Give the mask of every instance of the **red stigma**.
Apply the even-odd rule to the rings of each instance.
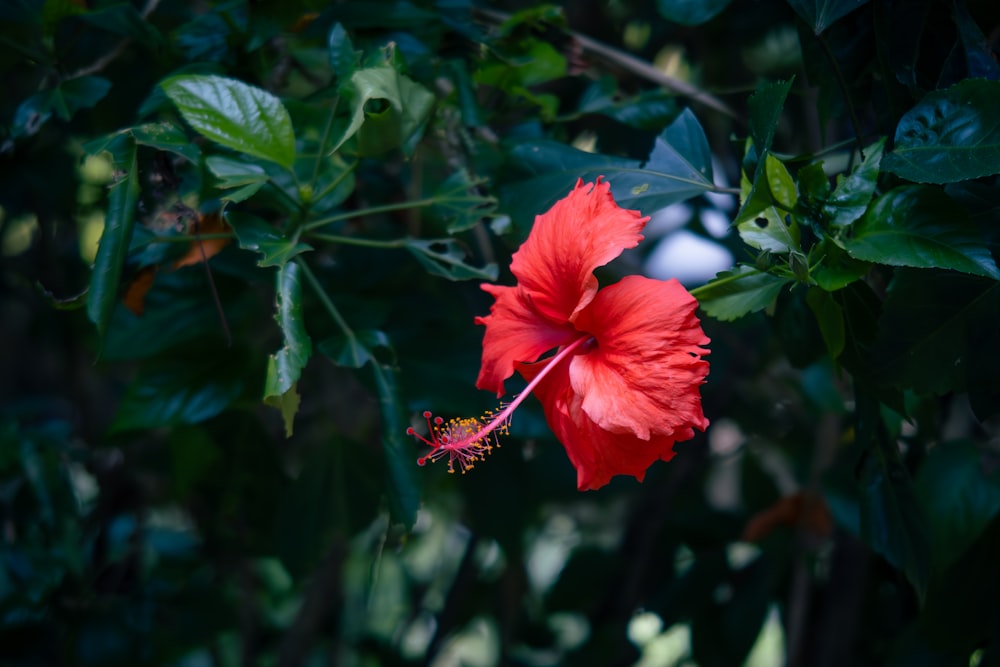
[[[500,446],[499,435],[508,433],[509,415],[505,411],[496,416],[491,410],[478,418],[456,418],[446,421],[440,417],[432,417],[432,412],[424,411],[423,415],[427,424],[428,433],[426,437],[417,433],[413,427],[407,428],[407,433],[432,448],[430,452],[416,460],[419,466],[447,457],[449,473],[454,473],[457,465],[462,474],[472,469],[477,461],[483,461],[493,448]]]

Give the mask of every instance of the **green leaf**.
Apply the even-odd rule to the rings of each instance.
[[[87,308],[88,319],[96,325],[99,333],[104,334],[118,298],[118,288],[124,263],[133,232],[139,188],[135,141],[130,137],[122,136],[109,148],[115,171],[122,174],[110,190],[108,210],[90,281]]]
[[[559,103],[558,98],[549,93],[538,94],[533,90],[546,83],[565,77],[567,72],[567,60],[562,51],[551,43],[533,36],[521,39],[511,40],[501,50],[491,49],[486,52],[483,61],[474,72],[474,80],[478,84],[495,88],[514,99],[521,98],[540,107],[538,112],[543,119],[552,119]]]
[[[79,14],[79,20],[107,32],[136,40],[142,46],[151,50],[159,47],[163,41],[162,35],[151,23],[144,20],[141,14],[129,3],[122,2],[100,9]]]
[[[853,225],[853,237],[842,239],[843,246],[853,258],[895,266],[905,266],[923,268],[944,268],[999,279],[1000,273],[981,235],[962,206],[939,189],[912,185],[897,188],[879,197],[872,205],[862,219]]]
[[[375,352],[379,349],[392,350],[391,342],[384,332],[376,330],[363,330],[354,332],[350,335],[340,334],[322,341],[318,346],[321,353],[328,357],[337,365],[348,368],[361,368],[368,362],[379,363]]]
[[[433,196],[435,203],[432,209],[434,213],[448,222],[447,227],[448,234],[454,234],[470,229],[483,219],[492,215],[496,207],[496,198],[477,194],[484,181],[473,180],[465,169],[460,169],[439,186]]]
[[[15,138],[30,136],[36,133],[54,113],[62,120],[68,121],[80,110],[92,107],[107,95],[112,85],[108,79],[96,76],[85,76],[66,81],[51,89],[41,91],[25,99],[16,109],[12,125],[12,134]]]
[[[966,386],[972,411],[980,422],[985,422],[1000,412],[1000,385],[996,380],[1000,375],[1000,347],[995,342],[1000,339],[1000,289],[990,289],[974,310],[974,316],[969,318],[965,332],[965,339],[967,347],[966,364]]]
[[[171,123],[162,122],[144,124],[126,128],[87,143],[83,145],[84,153],[95,154],[106,150],[124,134],[128,134],[134,139],[136,144],[148,146],[160,150],[174,153],[183,157],[193,163],[197,163],[201,154],[199,147],[191,142],[182,130]]]
[[[767,308],[773,304],[775,299],[785,285],[790,284],[793,280],[761,271],[748,265],[739,265],[730,270],[721,272],[710,282],[695,291],[700,305],[708,315],[723,321],[731,321],[750,313]]]
[[[793,210],[797,202],[798,198],[795,182],[783,163],[769,153],[765,157],[765,172],[767,176],[767,181],[773,200],[787,211]]]
[[[344,27],[339,23],[335,23],[331,29],[327,41],[327,45],[329,61],[338,82],[348,80],[356,70],[360,61],[360,53],[354,49],[351,39]]]
[[[211,75],[179,75],[163,81],[161,87],[193,129],[209,139],[234,150],[275,162],[290,169],[295,161],[295,140],[289,114],[278,98],[263,90],[234,79]]]
[[[656,138],[651,154],[643,167],[646,171],[653,172],[662,178],[675,178],[687,183],[694,189],[710,190],[713,186],[711,153],[704,131],[691,109],[686,109]]]
[[[651,131],[660,129],[679,114],[679,108],[676,97],[663,90],[645,90],[633,96],[623,96],[619,90],[617,80],[610,76],[605,76],[590,85],[581,97],[577,111],[570,117],[575,118],[585,114],[598,114],[615,120],[628,126]]]
[[[768,179],[768,164],[778,181],[774,188],[786,195],[790,194],[787,171],[775,157],[768,160],[770,149],[784,103],[792,84],[791,80],[783,82],[762,83],[748,100],[750,111],[750,127],[753,143],[747,147],[741,179],[741,207],[733,222],[739,228],[742,223],[756,223],[758,230],[747,224],[742,227],[741,236],[754,247],[780,252],[798,248],[797,224],[792,220],[786,225],[784,221],[785,213],[775,210],[765,214],[766,210],[779,203],[773,195]],[[781,224],[767,227],[777,221]]]
[[[433,239],[429,240],[413,239],[406,239],[403,246],[413,254],[420,263],[429,273],[455,281],[473,279],[493,281],[498,278],[498,267],[492,263],[480,268],[468,264],[464,261],[467,254],[455,239]]]
[[[300,242],[293,242],[261,218],[250,214],[226,210],[225,217],[236,235],[240,248],[261,252],[263,256],[258,262],[258,266],[265,267],[282,267],[290,260],[302,253],[313,249],[310,245]]]
[[[931,572],[931,545],[926,527],[927,523],[915,495],[910,475],[900,459],[899,450],[894,442],[889,442],[879,415],[879,404],[873,399],[862,394],[858,400],[857,440],[866,452],[860,471],[861,495],[861,536],[870,548],[884,557],[892,565],[903,572],[916,591],[921,602],[925,599]]]
[[[825,344],[832,360],[837,360],[843,351],[845,343],[845,327],[843,313],[841,307],[829,292],[818,288],[810,288],[806,296],[806,300],[816,319]]]
[[[289,262],[280,267],[276,274],[276,309],[275,318],[282,332],[283,347],[269,357],[263,397],[264,402],[280,409],[284,418],[286,437],[290,437],[293,429],[293,420],[298,407],[296,384],[312,352],[312,343],[303,322],[300,269],[297,263]]]
[[[955,3],[952,12],[958,32],[959,39],[956,45],[956,51],[960,50],[964,59],[964,70],[969,78],[976,78],[989,79],[995,81],[1000,79],[1000,66],[994,54],[990,39],[986,37],[967,7],[965,3]],[[948,60],[954,59],[957,54],[954,50]]]
[[[151,147],[159,150],[171,152],[181,156],[193,163],[197,164],[201,154],[199,147],[191,141],[181,129],[170,123],[164,122],[158,122],[135,126],[129,129],[137,144]]]
[[[880,329],[880,318],[882,314],[882,298],[864,281],[856,280],[834,293],[834,298],[841,307],[845,326],[845,346],[838,363],[853,376],[856,385],[877,398],[882,403],[889,406],[899,414],[906,414],[907,410],[903,402],[903,393],[878,373],[875,362],[877,355],[873,352]]]
[[[756,249],[777,254],[783,254],[798,250],[800,242],[800,232],[797,224],[791,214],[773,206],[768,206],[756,214],[753,218],[737,223],[737,230],[744,242]]]
[[[104,78],[96,76],[87,76],[69,80],[60,84],[53,92],[50,109],[54,111],[62,120],[69,120],[80,110],[92,107],[105,97],[110,90],[112,85],[110,81]]]
[[[101,355],[105,361],[139,360],[160,354],[179,344],[223,338],[223,334],[216,305],[205,293],[205,279],[203,271],[160,271],[145,298],[145,310],[142,316],[136,316],[126,308],[116,308],[108,325]],[[227,291],[220,293],[226,319],[235,327],[242,326],[250,308],[256,313],[255,299],[248,290],[242,289],[238,294]]]
[[[876,189],[883,148],[885,140],[881,139],[865,149],[865,159],[846,177],[839,177],[836,188],[823,204],[823,211],[828,216],[829,224],[835,228],[845,227],[863,215]]]
[[[668,20],[687,26],[694,26],[702,24],[712,19],[728,6],[732,0],[657,0],[657,7],[661,16]]]
[[[854,259],[828,236],[810,250],[811,266],[810,277],[820,288],[829,292],[833,292],[843,288],[855,281],[867,273],[871,267],[870,263]],[[821,258],[817,263],[816,256]]]
[[[887,290],[870,372],[884,382],[926,394],[936,394],[965,390],[970,372],[992,377],[991,386],[1000,374],[1000,361],[995,354],[990,357],[980,355],[977,363],[969,361],[976,351],[969,348],[969,335],[980,328],[995,332],[1000,314],[1000,284],[992,280],[946,271],[897,270]],[[992,342],[988,342],[984,351],[995,349]]]
[[[794,79],[790,79],[786,81],[768,82],[762,82],[747,100],[750,113],[750,128],[757,156],[762,156],[770,150],[783,106],[793,83]]]
[[[247,350],[217,349],[184,348],[183,353],[144,365],[125,393],[111,428],[112,433],[136,429],[152,429],[183,424],[196,424],[219,414],[241,395],[245,384],[245,365],[241,356],[247,354]]]
[[[373,374],[378,395],[382,422],[382,436],[383,448],[389,473],[389,481],[387,490],[390,513],[393,520],[402,524],[408,529],[413,526],[420,503],[420,495],[416,480],[416,459],[410,439],[406,435],[407,425],[403,405],[400,399],[397,381],[398,370],[374,362],[370,367]]]
[[[783,254],[800,250],[800,233],[797,222],[791,213],[797,201],[796,185],[782,162],[768,153],[765,157],[764,169],[757,169],[754,185],[748,191],[745,177],[741,183],[741,191],[745,198],[742,209],[735,219],[737,230],[744,242],[757,249],[777,254]],[[751,202],[755,197],[757,202]]]
[[[250,197],[266,184],[269,179],[267,172],[260,165],[236,159],[219,156],[209,156],[205,161],[206,166],[209,170],[218,180],[215,186],[222,189],[239,188],[235,191],[228,193],[222,197],[222,201],[240,202]]]
[[[301,402],[301,397],[297,390],[297,381],[292,383],[289,388],[279,395],[264,395],[263,402],[267,405],[276,409],[280,412],[285,430],[285,438],[291,438],[294,432],[294,419],[299,409]],[[267,382],[272,382],[273,376],[276,372],[273,362],[269,360]]]
[[[810,26],[816,35],[820,35],[833,23],[854,10],[866,4],[869,0],[788,0],[790,5],[806,24]]]
[[[939,443],[931,449],[915,480],[915,490],[928,519],[934,547],[934,563],[936,571],[943,572],[970,548],[980,536],[986,527],[1000,512],[1000,473],[995,466],[990,464],[988,454],[969,441]]]
[[[375,67],[356,70],[342,91],[351,108],[350,118],[329,152],[334,153],[350,138],[358,133],[358,151],[360,155],[373,156],[401,146],[405,152],[412,153],[417,138],[433,107],[435,98],[427,89],[390,67]]]
[[[912,109],[902,117],[896,131],[893,150],[885,156],[881,167],[908,180],[926,183],[950,183],[1000,173],[1000,121],[996,111],[1000,103],[1000,81],[971,79],[962,81],[948,89],[929,93]]]
[[[816,161],[800,167],[797,172],[798,186],[801,198],[806,206],[811,206],[815,202],[824,202],[830,197],[831,189],[822,161]]]
[[[508,159],[529,177],[501,189],[502,209],[524,228],[528,228],[536,215],[549,209],[554,203],[568,194],[578,181],[591,182],[602,176],[610,183],[616,202],[624,208],[651,212],[712,190],[711,155],[704,132],[697,120],[689,110],[685,110],[657,139],[646,163],[612,156],[589,153],[552,141],[520,142],[509,151]]]

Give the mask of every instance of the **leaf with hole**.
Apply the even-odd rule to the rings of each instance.
[[[342,86],[342,95],[350,107],[350,115],[346,122],[336,128],[334,136],[338,136],[329,152],[333,153],[340,149],[346,141],[357,135],[357,152],[364,156],[375,156],[400,146],[408,155],[412,152],[433,107],[435,98],[428,90],[391,67],[384,66],[360,69],[354,72],[347,83]]]
[[[1000,81],[969,79],[944,90],[934,91],[928,94],[902,117],[897,127],[892,151],[884,156],[882,168],[910,181],[942,184],[983,177],[1000,173],[1000,114],[996,113],[1000,105]]]
[[[475,279],[494,281],[498,276],[498,267],[491,263],[481,268],[470,265],[465,261],[467,254],[455,239],[435,239],[429,240],[405,239],[404,246],[430,274],[446,278],[453,281]]]

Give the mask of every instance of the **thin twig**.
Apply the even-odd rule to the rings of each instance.
[[[658,69],[650,63],[625,52],[568,28],[567,32],[582,48],[584,52],[600,58],[677,94],[733,118],[738,118],[736,112],[720,99],[686,82],[668,75]],[[510,16],[502,12],[476,7],[473,12],[495,23],[504,23]]]
[[[133,41],[133,37],[126,37],[121,41],[112,50],[98,58],[93,62],[63,77],[63,81],[75,79],[94,74],[102,70],[121,55],[129,44]],[[148,0],[145,6],[139,13],[142,19],[146,19],[156,8],[161,0]]]
[[[815,432],[815,447],[810,465],[809,475],[803,493],[803,502],[796,528],[796,539],[793,547],[794,565],[788,596],[786,623],[787,664],[791,666],[811,664],[807,652],[809,625],[812,614],[811,609],[815,602],[813,596],[815,585],[814,577],[807,556],[816,549],[816,538],[809,523],[812,512],[809,507],[822,502],[821,483],[824,474],[832,464],[840,439],[841,431],[840,416],[827,412],[820,419]]]
[[[426,650],[422,665],[426,667],[434,663],[441,648],[442,641],[456,626],[460,618],[460,609],[463,602],[468,596],[476,575],[475,554],[480,538],[473,532],[469,537],[457,571],[446,596],[444,606],[438,615],[436,627]]]
[[[348,548],[345,540],[339,533],[334,538],[323,563],[315,573],[294,620],[282,639],[278,657],[278,667],[297,667],[304,663],[319,631],[329,620],[330,616],[338,612],[343,602],[343,567],[348,554]]]
[[[211,268],[208,262],[208,257],[202,240],[199,236],[199,219],[196,215],[194,219],[194,234],[196,241],[199,250],[213,300],[226,339],[227,347],[232,347],[232,335],[214,278]]]
[[[861,132],[860,121],[851,99],[847,84],[836,58],[825,39],[820,35],[816,35],[816,38],[822,49],[822,50],[834,72],[837,83],[843,97],[849,113],[849,116],[854,132],[861,161],[865,160],[864,149],[864,144]]]

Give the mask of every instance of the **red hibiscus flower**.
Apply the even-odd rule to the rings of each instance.
[[[506,433],[512,413],[531,392],[542,402],[547,421],[576,468],[579,490],[600,488],[616,474],[632,475],[641,481],[652,463],[673,458],[673,443],[693,437],[695,428],[704,431],[708,424],[701,407],[700,389],[709,369],[705,335],[696,316],[697,302],[678,281],[631,276],[600,289],[593,271],[642,241],[641,231],[649,218],[617,206],[610,192],[610,185],[599,178],[595,184],[580,183],[545,214],[538,216],[527,240],[513,256],[511,270],[518,282],[515,286],[482,285],[495,299],[489,315],[475,320],[486,327],[481,370],[475,386],[504,395],[504,382],[517,370],[529,384],[512,402],[480,418],[445,420],[426,414],[429,432],[427,438],[408,431],[433,448],[419,463],[448,458],[451,472],[457,463],[463,473],[500,443],[497,435]],[[557,353],[540,360],[551,349]]]

